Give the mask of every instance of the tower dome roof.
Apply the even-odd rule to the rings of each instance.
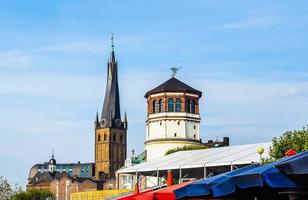
[[[198,95],[200,97],[202,96],[202,92],[193,88],[177,79],[173,77],[171,78],[162,84],[155,88],[149,91],[145,94],[145,98],[148,98],[150,95],[159,93],[168,92],[182,92],[194,94]]]
[[[56,161],[54,157],[54,154],[52,152],[52,157],[49,161],[49,165],[56,165]]]

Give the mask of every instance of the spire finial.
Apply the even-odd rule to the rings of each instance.
[[[173,67],[169,69],[172,71],[172,77],[175,77],[176,73],[183,67],[177,67],[173,66]]]
[[[54,159],[54,149],[52,149],[52,159]]]
[[[113,52],[114,50],[114,34],[112,32],[111,37],[111,46]]]

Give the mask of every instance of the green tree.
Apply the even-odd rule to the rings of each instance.
[[[302,152],[303,151],[308,150],[308,126],[304,127],[302,128],[304,129],[298,130],[288,131],[278,138],[274,137],[272,141],[272,145],[270,149],[270,159],[275,160],[279,159],[285,156],[285,154],[289,149],[293,149],[298,152]]]
[[[30,191],[20,192],[16,194],[12,197],[12,200],[46,200],[48,198],[53,199],[53,197],[54,197],[52,193],[48,191],[32,190]]]
[[[14,195],[14,191],[11,187],[11,186],[7,180],[8,179],[6,179],[1,176],[0,179],[0,199],[3,200],[10,200],[13,195]]]
[[[22,191],[22,189],[23,188],[19,187],[16,183],[14,188],[11,188],[13,187],[9,184],[8,180],[1,176],[0,177],[0,200],[11,200],[12,196],[16,194],[17,193]]]

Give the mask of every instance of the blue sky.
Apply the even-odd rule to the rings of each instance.
[[[145,136],[146,102],[143,96],[146,91],[169,79],[171,66],[183,66],[177,77],[188,84],[202,91],[201,110],[202,117],[201,134],[204,141],[229,136],[232,144],[238,144],[268,141],[286,131],[300,128],[308,123],[308,2],[304,0],[288,1],[205,0],[107,1],[96,0],[88,1],[68,0],[64,1],[46,0],[29,0],[25,1],[9,0],[0,2],[0,128],[0,175],[7,177],[11,182],[25,185],[28,171],[33,164],[47,161],[53,148],[58,162],[93,162],[93,125],[96,111],[101,110],[104,96],[106,76],[106,64],[110,50],[110,35],[114,32],[116,56],[118,60],[122,114],[127,111],[129,123],[128,138],[129,155],[132,149],[142,152]]]

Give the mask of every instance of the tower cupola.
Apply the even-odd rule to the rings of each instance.
[[[199,130],[201,119],[199,109],[199,100],[202,96],[202,92],[186,84],[174,77],[174,73],[172,78],[151,90],[146,93],[145,97],[147,100],[147,121],[146,119],[147,133],[145,145],[148,160],[162,156],[170,149],[187,145],[201,145],[201,142]]]

